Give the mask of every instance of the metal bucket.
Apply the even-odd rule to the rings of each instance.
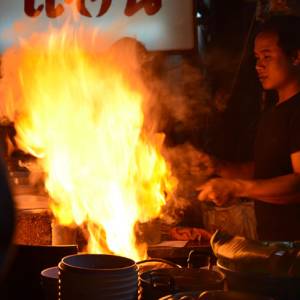
[[[43,292],[44,298],[46,300],[57,300],[58,298],[58,268],[57,266],[45,269],[41,272],[41,284]]]

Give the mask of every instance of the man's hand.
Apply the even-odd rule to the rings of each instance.
[[[214,202],[217,206],[221,206],[228,203],[235,198],[243,195],[243,181],[239,180],[235,180],[220,178],[212,179],[197,188],[200,192],[197,198],[201,201],[210,201]]]

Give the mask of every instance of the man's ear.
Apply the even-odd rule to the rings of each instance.
[[[298,50],[297,50],[293,59],[293,65],[296,66],[300,66],[300,49]]]

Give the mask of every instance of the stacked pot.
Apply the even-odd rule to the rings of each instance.
[[[59,299],[64,300],[80,300],[85,299],[94,300],[99,299],[104,300],[108,299],[111,300],[136,300],[138,292],[138,274],[137,267],[134,261],[128,258],[113,255],[91,254],[78,254],[64,257],[59,264]]]

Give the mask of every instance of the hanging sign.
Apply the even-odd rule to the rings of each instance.
[[[131,36],[141,41],[150,50],[185,50],[194,48],[193,4],[193,0],[104,0],[100,1],[94,0],[9,0],[11,1],[0,1],[0,51],[17,42],[18,39],[25,38],[33,33],[45,31],[49,28],[49,25],[57,27],[62,26],[67,20],[76,26],[81,25],[96,28],[103,32],[113,32],[115,41],[125,36]]]

